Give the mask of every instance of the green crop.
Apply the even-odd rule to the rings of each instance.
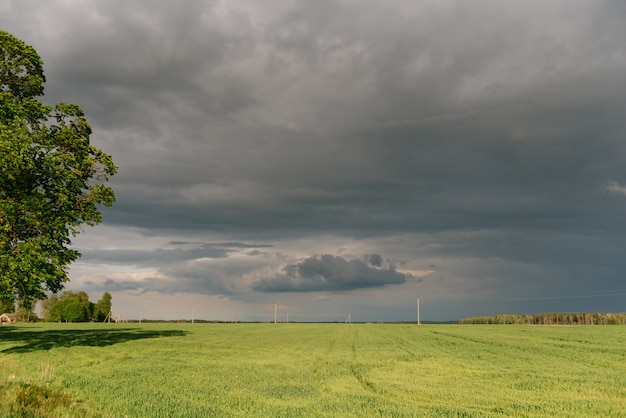
[[[41,417],[75,416],[130,417],[317,417],[462,417],[535,417],[626,416],[626,334],[621,326],[402,325],[396,324],[37,324],[0,327],[0,417],[26,416]]]

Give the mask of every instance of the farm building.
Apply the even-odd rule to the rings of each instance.
[[[0,315],[0,324],[2,325],[9,324],[13,324],[19,321],[20,319],[18,315],[19,314],[11,313],[4,313]]]

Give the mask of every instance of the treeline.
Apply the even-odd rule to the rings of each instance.
[[[517,324],[540,325],[626,325],[626,313],[609,313],[565,312],[555,312],[553,313],[543,313],[522,315],[518,314],[504,314],[492,316],[471,317],[460,320],[459,324]]]
[[[95,303],[91,302],[86,292],[82,291],[75,292],[69,291],[65,291],[60,295],[54,294],[41,302],[41,312],[45,321],[56,322],[73,322],[104,321],[110,314],[112,297],[108,292],[104,292],[101,299]]]

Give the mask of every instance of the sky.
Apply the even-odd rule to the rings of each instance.
[[[250,321],[278,321],[415,321],[418,297],[422,321],[442,321],[482,315],[563,311],[626,312],[626,45],[626,2],[601,0],[455,1],[444,0],[188,1],[5,0],[0,3],[0,27],[34,47],[45,62],[45,103],[79,103],[93,128],[92,143],[112,156],[120,171],[109,182],[118,200],[112,208],[102,208],[103,223],[84,230],[72,243],[83,255],[70,269],[67,290],[85,290],[95,303],[104,291],[111,293],[114,315],[122,319],[192,319]]]

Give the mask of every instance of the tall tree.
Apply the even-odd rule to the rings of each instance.
[[[8,33],[0,30],[0,298],[30,302],[45,297],[45,291],[59,292],[66,281],[69,265],[80,256],[79,252],[70,248],[71,238],[79,234],[81,224],[94,225],[102,222],[98,205],[111,206],[115,200],[113,190],[103,184],[117,171],[111,157],[90,144],[91,129],[79,105],[60,103],[54,106],[45,105],[38,97],[43,94],[45,80],[42,60],[33,48]]]

